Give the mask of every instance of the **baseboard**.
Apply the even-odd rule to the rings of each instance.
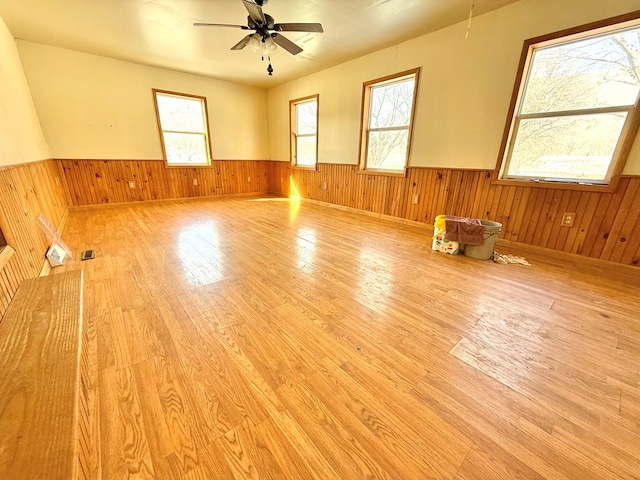
[[[103,203],[98,204],[75,206],[68,207],[72,211],[98,209],[109,207],[146,204],[149,203],[168,203],[183,202],[233,198],[240,198],[266,196],[274,197],[279,196],[265,192],[250,192],[248,193],[244,193],[202,196],[167,199],[139,200],[126,202]]]
[[[393,222],[425,229],[433,231],[433,225],[425,223],[388,215],[355,208],[312,199],[302,198],[300,200],[305,203],[309,203],[316,204],[354,213],[376,218],[378,218]]]
[[[551,262],[558,261],[567,262],[614,272],[618,272],[627,275],[631,274],[637,276],[640,271],[639,267],[618,263],[566,252],[554,250],[532,245],[515,242],[509,240],[498,238],[496,246],[500,249],[507,249],[514,250],[518,253],[524,255],[531,254],[542,257],[546,257]],[[330,203],[312,199],[301,198],[301,201],[377,218],[420,228],[433,232],[433,225],[378,213],[362,210],[355,208]],[[504,253],[512,253],[508,251]]]
[[[68,219],[69,209],[71,207],[67,207],[62,217],[56,230],[59,235],[62,235]]]
[[[555,250],[533,245],[521,243],[499,238],[497,241],[497,248],[507,248],[525,254],[529,253],[541,257],[545,257],[550,261],[562,261],[586,266],[615,271],[638,276],[640,273],[640,268],[635,266],[619,263],[609,261],[591,257]]]

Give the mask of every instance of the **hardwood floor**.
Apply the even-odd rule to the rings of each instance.
[[[71,210],[63,238],[79,254],[54,273],[81,268],[85,271],[85,326],[89,336],[91,437],[89,478],[227,479],[262,478],[315,479],[638,479],[640,474],[640,272],[576,264],[528,254],[532,266],[500,265],[431,251],[429,230],[288,199],[231,198],[123,205]],[[79,251],[95,247],[96,259],[80,263]]]

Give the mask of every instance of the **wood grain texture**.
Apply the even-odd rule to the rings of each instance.
[[[269,192],[268,180],[269,162],[257,161],[213,160],[211,167],[192,168],[186,167],[167,167],[165,161],[123,160],[69,160],[59,159],[55,161],[63,175],[71,204],[75,206],[155,200],[178,199],[182,198]],[[135,189],[128,186],[131,181],[135,182]],[[194,186],[194,179],[199,184]]]
[[[226,479],[263,478],[318,479],[380,478],[385,479],[634,479],[640,468],[640,306],[637,302],[640,280],[636,269],[605,261],[597,268],[540,252],[527,256],[533,266],[501,265],[431,251],[427,229],[315,204],[275,197],[198,199],[169,202],[141,202],[71,210],[64,237],[73,250],[96,249],[94,261],[70,260],[61,269],[83,269],[86,278],[85,316],[88,338],[88,478]]]
[[[37,217],[41,212],[55,227],[59,226],[68,209],[68,205],[63,186],[56,183],[57,170],[55,163],[50,160],[0,168],[0,227],[8,244],[15,249],[15,253],[0,270],[0,318],[4,312],[22,280],[38,276],[45,260],[44,256],[49,245],[44,235],[36,222]]]
[[[0,246],[0,270],[2,269],[9,260],[15,253],[15,250],[10,246],[5,244],[2,246]]]
[[[630,265],[640,265],[640,177],[622,177],[614,193],[587,192],[512,186],[492,185],[490,170],[465,170],[408,168],[406,177],[359,175],[357,165],[318,164],[317,170],[292,169],[285,162],[253,161],[214,161],[211,168],[167,168],[161,161],[146,161],[56,160],[68,192],[68,201],[75,206],[151,200],[270,192],[288,195],[293,184],[298,195],[302,197],[429,224],[441,213],[491,219],[503,223],[501,237],[508,240]],[[561,218],[564,212],[577,213],[574,228],[561,227]],[[414,194],[420,195],[419,203],[414,205],[411,201]],[[136,187],[132,190],[127,183],[133,179]],[[199,185],[192,185],[195,178]]]
[[[92,373],[96,367],[95,326],[83,320],[81,346],[79,389],[78,395],[77,416],[78,420],[77,425],[77,480],[87,480],[93,477],[91,470],[94,464],[92,456],[92,421],[92,410],[95,406],[96,399],[93,390],[95,386],[92,382],[95,377]]]
[[[408,168],[406,178],[360,175],[355,165],[319,164],[316,171],[290,169],[286,162],[271,162],[270,193],[289,194],[348,207],[430,224],[440,214],[489,219],[503,223],[501,237],[507,240],[634,266],[640,265],[640,177],[622,177],[613,193],[560,190],[515,186],[492,185],[491,180],[492,171]],[[575,222],[573,228],[561,227],[563,212],[576,212]],[[419,194],[419,204],[412,204],[413,194]]]
[[[76,479],[78,458],[78,409],[80,389],[80,360],[82,325],[82,271],[71,271],[65,273],[23,281],[0,324],[0,414],[0,479]]]

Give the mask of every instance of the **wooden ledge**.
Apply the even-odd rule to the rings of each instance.
[[[0,427],[0,476],[3,480],[20,479],[76,479],[78,472],[78,403],[80,388],[80,362],[82,327],[82,289],[83,275],[80,270],[22,281],[0,324]]]

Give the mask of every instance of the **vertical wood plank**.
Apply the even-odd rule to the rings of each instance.
[[[61,170],[53,160],[48,160],[8,167],[0,169],[0,227],[8,244],[16,251],[0,271],[0,318],[4,313],[10,300],[23,280],[38,276],[45,260],[44,256],[49,246],[46,238],[37,225],[36,218],[41,212],[58,229],[68,209],[70,197],[65,190],[65,182],[56,183],[56,176],[61,175]]]
[[[436,215],[445,213],[495,220],[503,223],[502,238],[634,265],[640,255],[640,245],[636,231],[640,221],[636,215],[640,178],[622,177],[615,193],[582,192],[515,186],[504,187],[492,184],[490,171],[423,168],[408,168],[406,177],[399,178],[359,174],[357,165],[319,164],[316,170],[290,169],[287,162],[261,161],[214,161],[210,168],[167,168],[163,162],[114,160],[100,161],[57,160],[52,167],[63,177],[61,184],[69,190],[67,194],[73,205],[83,205],[243,193],[268,193],[288,195],[290,177],[294,181],[301,197],[431,224]],[[560,227],[560,217],[564,211],[577,212],[576,225],[572,228]],[[413,205],[412,199],[414,192],[420,195],[419,204]],[[132,190],[127,186],[130,179],[136,180],[136,188]],[[197,178],[199,185],[193,186],[193,178]]]

